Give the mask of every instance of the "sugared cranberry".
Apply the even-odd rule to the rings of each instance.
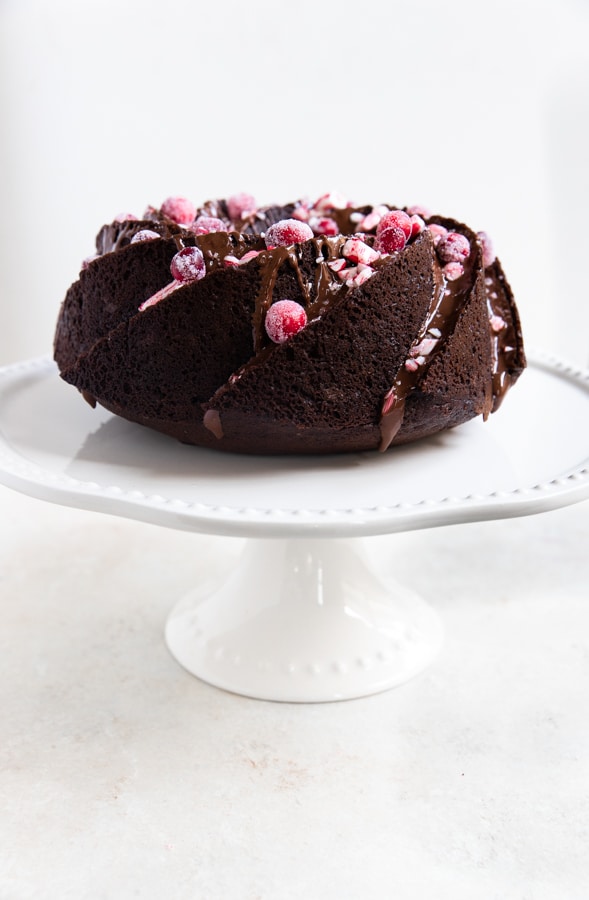
[[[411,216],[415,215],[419,216],[424,219],[430,218],[432,214],[431,210],[423,205],[415,204],[407,208],[407,213]]]
[[[232,196],[227,199],[227,205],[229,216],[232,220],[242,220],[255,213],[257,208],[257,204],[255,199],[252,195],[245,193],[239,193]]]
[[[306,241],[312,239],[314,235],[313,231],[309,225],[296,219],[284,219],[270,226],[265,235],[265,240],[267,247],[288,246]]]
[[[196,213],[196,209],[193,203],[185,197],[169,197],[163,203],[161,209],[161,213],[166,217],[179,224],[189,224],[194,220]]]
[[[445,276],[448,281],[453,281],[461,277],[464,273],[464,269],[463,265],[459,262],[454,261],[446,264],[443,268],[443,272]]]
[[[470,244],[467,238],[463,235],[456,232],[450,232],[440,240],[436,247],[438,255],[443,263],[447,263],[462,262],[470,256]]]
[[[131,243],[135,243],[149,241],[159,239],[160,235],[156,232],[152,230],[148,229],[143,229],[135,233],[131,239]]]
[[[113,220],[118,223],[122,223],[126,221],[136,221],[138,217],[131,213],[123,212],[114,217],[116,218]]]
[[[413,227],[409,215],[401,210],[392,210],[383,215],[378,224],[376,232],[377,237],[383,232],[388,229],[394,227],[402,229],[407,240],[411,236]]]
[[[377,237],[375,243],[375,249],[382,253],[387,254],[402,250],[406,246],[407,238],[404,230],[397,226],[392,226],[381,232]]]
[[[427,226],[433,238],[434,245],[437,246],[441,240],[447,236],[448,230],[444,226],[434,223]]]
[[[483,257],[483,265],[486,267],[492,265],[496,258],[492,242],[488,234],[483,231],[476,233],[482,247]]]
[[[203,215],[198,217],[189,227],[189,230],[195,234],[200,235],[217,232],[227,231],[227,227],[221,219],[216,217]]]
[[[182,283],[187,283],[202,279],[206,274],[206,268],[203,255],[201,251],[198,247],[185,247],[176,254],[173,258],[170,267],[171,272],[174,279]]]
[[[265,329],[270,339],[275,343],[284,343],[304,328],[307,323],[307,317],[305,309],[299,304],[294,301],[284,299],[273,304],[267,312],[265,320]]]

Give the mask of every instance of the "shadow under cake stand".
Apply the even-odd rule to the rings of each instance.
[[[369,453],[322,457],[253,457],[222,454],[184,445],[83,403],[78,393],[62,382],[52,361],[44,358],[0,368],[0,481],[16,490],[48,501],[200,533],[247,538],[239,561],[213,583],[198,584],[175,604],[168,617],[165,635],[171,653],[189,672],[218,687],[258,699],[310,702],[353,698],[388,689],[413,677],[434,659],[442,644],[442,627],[437,613],[408,587],[381,579],[364,556],[361,538],[438,526],[533,514],[581,501],[589,496],[589,374],[542,354],[533,354],[527,370],[499,413],[484,424],[480,419],[430,439],[383,454]]]

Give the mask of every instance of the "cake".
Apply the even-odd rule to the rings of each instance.
[[[149,206],[141,219],[124,213],[98,232],[95,255],[87,260],[60,307],[53,352],[63,380],[75,386],[88,402],[186,443],[227,451],[258,454],[327,453],[378,450],[420,439],[496,411],[525,366],[521,329],[512,291],[486,234],[420,207],[355,206],[330,193],[316,201],[259,207],[251,196],[242,193],[225,200],[209,201],[199,208],[183,197],[170,197],[158,208]]]

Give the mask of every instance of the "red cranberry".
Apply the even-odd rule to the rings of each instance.
[[[161,237],[157,232],[149,229],[143,229],[135,233],[131,239],[131,243],[143,242],[158,239]]]
[[[380,252],[387,254],[402,250],[406,246],[407,238],[405,232],[402,228],[396,226],[392,226],[381,232],[377,237],[375,243],[375,249]]]
[[[461,277],[464,273],[464,268],[461,262],[453,261],[446,264],[443,268],[443,272],[445,276],[448,281],[453,281]]]
[[[256,212],[257,206],[256,200],[252,195],[245,193],[239,193],[231,196],[226,200],[229,216],[233,220],[240,220],[246,218]]]
[[[483,253],[483,265],[486,267],[492,265],[496,258],[491,240],[489,236],[486,232],[481,231],[476,234],[481,244]]]
[[[189,224],[194,220],[196,213],[196,209],[193,203],[189,200],[183,197],[169,197],[163,203],[161,209],[161,213],[166,217],[179,224]]]
[[[173,257],[170,268],[173,278],[182,283],[189,283],[203,278],[206,274],[206,268],[203,255],[201,251],[198,247],[186,247],[181,250]]]
[[[199,235],[217,232],[227,231],[227,227],[223,221],[219,218],[210,216],[203,216],[198,217],[189,227],[189,230],[195,234]]]
[[[433,224],[426,225],[431,234],[433,238],[434,246],[437,246],[441,240],[445,238],[448,234],[448,230],[444,226],[437,224],[433,223]]]
[[[265,328],[268,335],[274,343],[283,343],[304,328],[307,323],[307,316],[304,308],[299,304],[288,299],[284,299],[273,304],[267,312],[265,320]]]
[[[267,247],[288,246],[306,241],[312,239],[314,235],[313,231],[308,224],[295,219],[284,219],[270,226],[265,235],[265,240]]]
[[[379,222],[376,231],[377,237],[384,231],[392,227],[401,228],[407,240],[411,236],[413,227],[409,215],[401,210],[393,210],[383,215]]]
[[[118,223],[122,223],[126,221],[136,221],[138,217],[131,213],[125,212],[121,212],[115,217],[114,221]]]
[[[467,238],[463,235],[456,232],[449,232],[446,237],[442,238],[437,245],[436,249],[441,261],[445,263],[462,262],[470,256],[470,244]]]

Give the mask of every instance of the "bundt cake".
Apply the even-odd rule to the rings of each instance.
[[[236,452],[271,454],[377,450],[419,439],[495,411],[526,365],[519,319],[511,290],[487,236],[454,220],[434,215],[422,207],[354,206],[329,193],[315,202],[299,201],[282,206],[258,207],[250,195],[240,194],[226,200],[210,201],[198,208],[182,197],[168,198],[159,209],[149,206],[141,219],[122,214],[98,233],[95,256],[84,261],[78,280],[70,287],[60,309],[53,352],[63,380],[76,386],[88,402],[187,443]]]

